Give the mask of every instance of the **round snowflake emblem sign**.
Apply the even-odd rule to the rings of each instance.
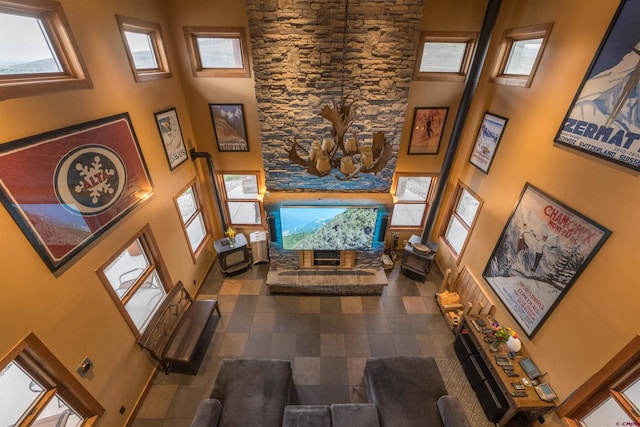
[[[54,179],[54,186],[57,198],[64,207],[72,213],[86,216],[99,214],[107,210],[117,202],[124,192],[126,181],[126,171],[123,161],[114,151],[107,147],[98,145],[86,145],[72,150],[63,157],[56,167]]]

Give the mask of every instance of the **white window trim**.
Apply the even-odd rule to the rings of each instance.
[[[58,57],[59,62],[63,69],[62,73],[35,75],[24,74],[11,76],[0,76],[0,100],[38,95],[43,93],[93,87],[87,68],[82,58],[61,5],[57,1],[47,0],[0,0],[0,8],[6,12],[15,11],[41,17],[47,30],[51,43]]]
[[[160,24],[133,18],[116,15],[116,18],[123,41],[125,49],[134,77],[137,82],[141,82],[172,77],[166,53]],[[144,33],[150,36],[158,69],[142,70],[137,69],[125,35],[125,31]]]

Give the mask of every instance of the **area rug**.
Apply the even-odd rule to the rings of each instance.
[[[476,427],[490,427],[495,425],[487,419],[473,389],[472,389],[467,380],[458,359],[440,358],[435,359],[448,392],[459,399],[463,407],[471,426]]]

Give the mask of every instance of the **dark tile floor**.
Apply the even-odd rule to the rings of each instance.
[[[441,275],[434,268],[423,283],[400,274],[398,265],[387,273],[389,283],[381,296],[306,296],[270,295],[265,283],[268,264],[260,264],[239,275],[223,278],[216,263],[199,291],[198,299],[214,298],[218,299],[222,317],[197,375],[157,374],[132,423],[134,427],[176,427],[189,426],[199,401],[210,394],[221,359],[227,358],[280,358],[292,361],[294,387],[291,404],[320,404],[344,402],[363,402],[367,399],[362,376],[366,358],[399,355],[422,355],[455,360],[452,334],[433,298],[441,281]]]

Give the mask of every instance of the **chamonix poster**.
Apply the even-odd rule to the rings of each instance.
[[[555,200],[532,185],[527,184],[513,213],[506,225],[483,272],[484,277],[528,336],[531,338],[598,251],[610,234],[609,230],[583,216],[569,207]]]

